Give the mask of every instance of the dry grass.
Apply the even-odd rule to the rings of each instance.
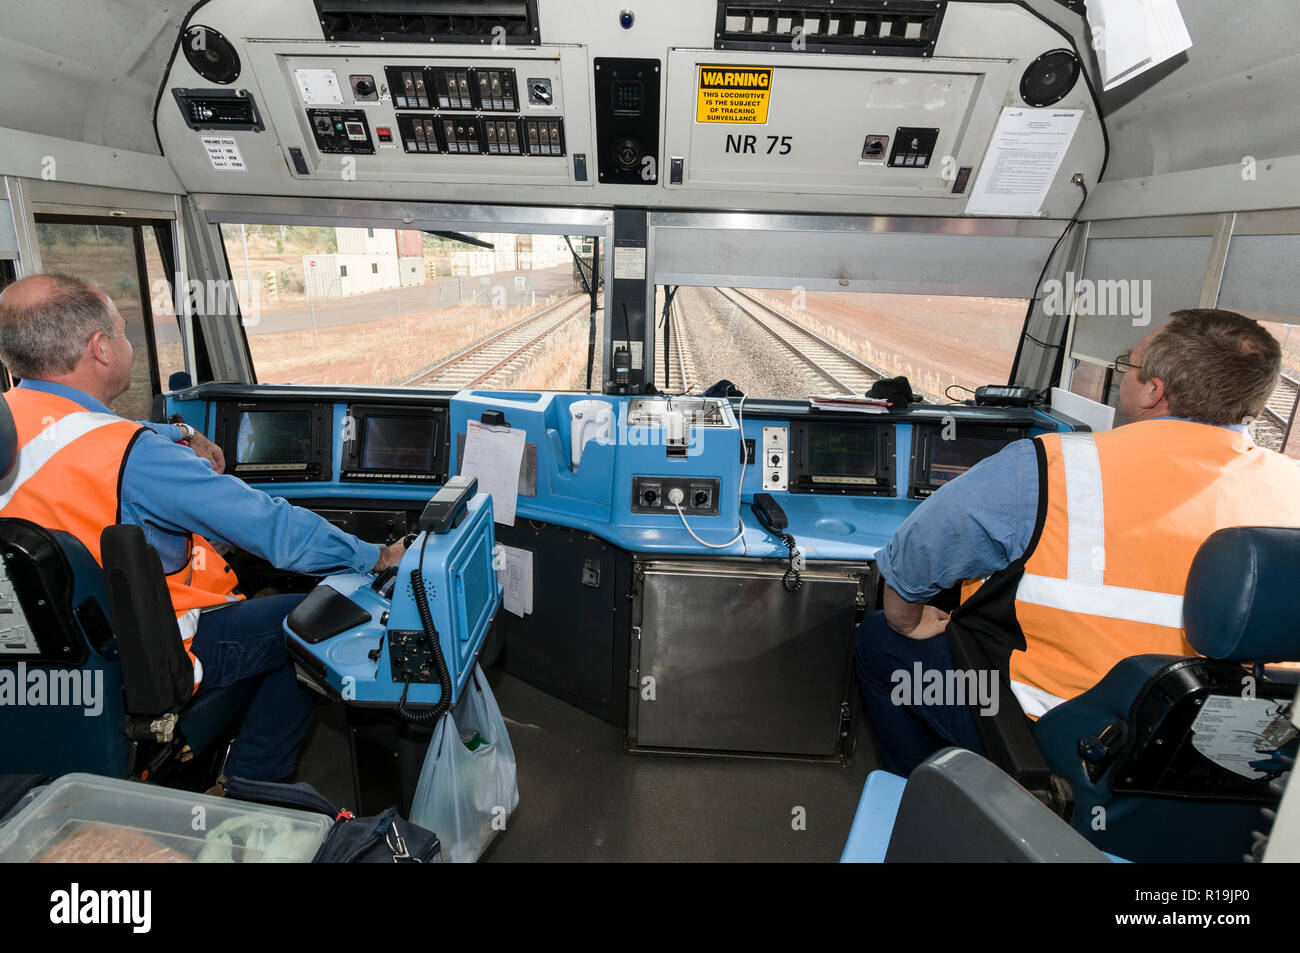
[[[914,365],[908,358],[894,351],[874,346],[868,337],[847,334],[832,325],[821,322],[810,316],[809,312],[790,307],[781,301],[759,291],[749,290],[749,294],[759,298],[766,304],[809,330],[830,341],[889,376],[906,376],[918,392],[931,402],[944,402],[943,389],[955,384],[973,388],[980,383],[971,378],[959,378],[955,375],[938,375],[931,368]]]
[[[391,385],[403,382],[433,364],[538,310],[532,306],[517,306],[486,312],[480,304],[466,304],[455,307],[402,316],[400,323],[394,318],[321,329],[314,337],[310,330],[249,335],[250,346],[260,382],[329,385]]]

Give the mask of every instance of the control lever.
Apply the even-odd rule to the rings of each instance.
[[[372,591],[388,597],[391,593],[391,589],[393,585],[399,569],[399,565],[392,565],[378,573],[371,585]]]
[[[768,492],[755,493],[751,507],[753,512],[764,528],[777,537],[785,544],[789,552],[789,564],[782,580],[784,589],[789,592],[798,591],[802,585],[800,566],[802,559],[797,543],[793,536],[783,531],[790,525],[783,509]]]

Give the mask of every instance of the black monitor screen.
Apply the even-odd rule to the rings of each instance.
[[[437,445],[437,423],[436,419],[407,416],[372,416],[365,416],[360,465],[365,470],[384,470],[430,472],[435,468]]]
[[[310,459],[312,414],[308,411],[253,411],[240,413],[237,432],[236,465],[303,463]]]
[[[822,425],[810,428],[808,441],[810,473],[819,476],[844,476],[875,477],[877,469],[876,433],[875,427],[861,427]]]
[[[935,439],[931,446],[930,471],[930,483],[935,486],[948,482],[966,471],[982,460],[998,452],[1007,445],[1007,440],[1000,437],[962,437],[951,440]]]

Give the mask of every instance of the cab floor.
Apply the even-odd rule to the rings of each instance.
[[[869,737],[860,737],[853,765],[774,760],[629,754],[622,731],[496,669],[488,678],[507,722],[518,763],[520,803],[508,826],[484,854],[483,861],[628,861],[833,862],[839,858],[868,772],[875,767]],[[321,705],[300,759],[297,780],[309,781],[334,802],[349,805],[354,800],[342,705]],[[796,829],[796,815],[804,817],[803,829]]]

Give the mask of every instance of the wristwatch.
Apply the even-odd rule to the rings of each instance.
[[[174,414],[169,420],[171,424],[175,425],[181,430],[183,438],[181,442],[191,444],[196,434],[196,430],[190,425],[178,414]]]

